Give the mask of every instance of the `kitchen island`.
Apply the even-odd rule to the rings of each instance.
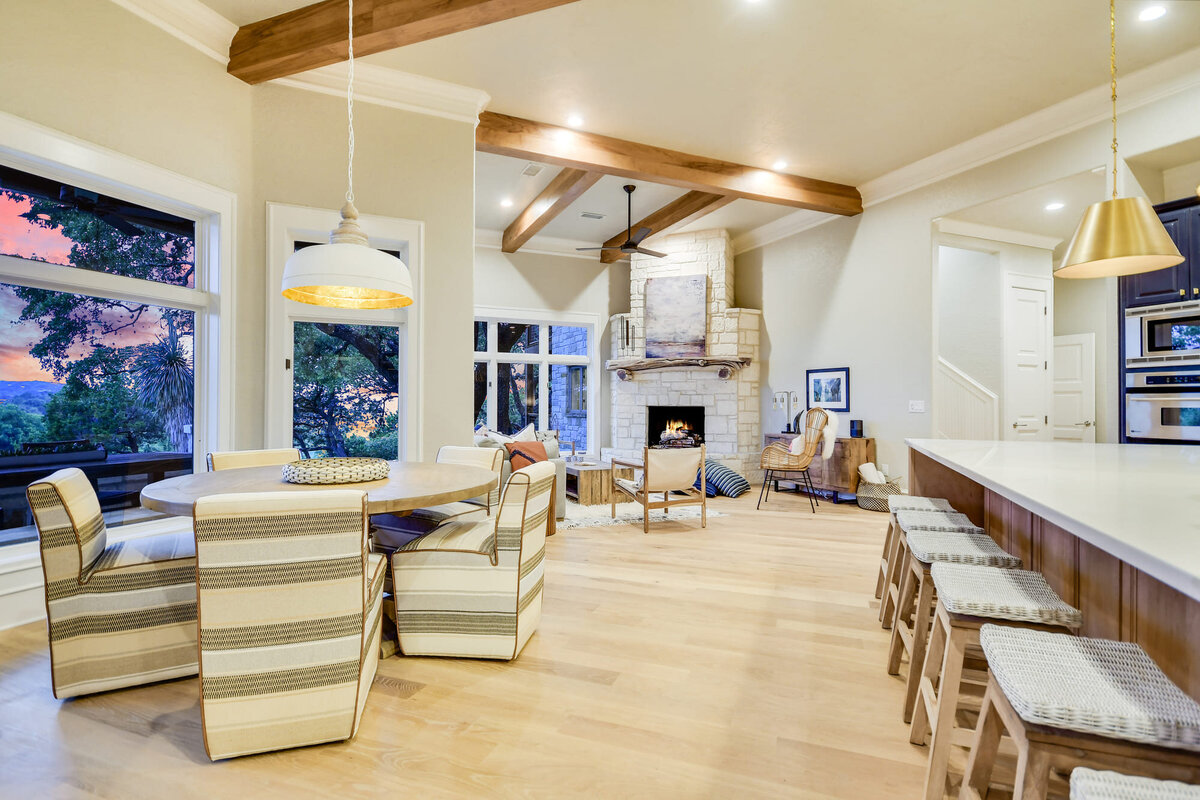
[[[909,439],[911,494],[946,498],[1008,551],[1022,558],[1025,568],[1041,572],[1061,597],[1083,611],[1083,635],[1138,642],[1181,687],[1200,700],[1200,447],[1052,442],[1001,442]]]

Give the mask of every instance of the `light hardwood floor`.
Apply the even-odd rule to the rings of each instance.
[[[512,663],[395,657],[382,662],[356,740],[211,764],[202,749],[195,678],[59,702],[50,694],[44,624],[0,632],[0,797],[12,798],[75,797],[127,798],[376,796],[568,798],[908,798],[920,795],[926,749],[911,746],[900,714],[904,684],[885,673],[887,638],[879,628],[873,590],[886,516],[826,503],[812,516],[805,498],[772,494],[768,510],[754,511],[758,490],[735,501],[716,499],[706,531],[691,521],[656,525],[644,536],[639,525],[562,531],[548,541],[544,611],[540,627],[518,660]]]

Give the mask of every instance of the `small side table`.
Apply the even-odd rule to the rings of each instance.
[[[582,462],[566,462],[566,495],[582,505],[599,505],[611,503],[611,485],[613,474],[612,463],[605,461],[586,461]],[[619,468],[617,477],[632,477],[632,470],[627,468]]]

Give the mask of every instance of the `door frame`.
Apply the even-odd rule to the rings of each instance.
[[[367,311],[326,308],[304,304],[284,298],[279,290],[286,260],[293,253],[296,240],[323,242],[340,221],[340,211],[267,202],[267,248],[266,291],[267,301],[264,447],[292,447],[292,371],[288,367],[293,357],[293,322],[328,322],[393,326],[399,329],[399,354],[402,384],[398,392],[398,417],[402,421],[398,433],[398,459],[409,461],[419,460],[421,452],[421,410],[418,391],[423,371],[421,339],[421,292],[423,285],[423,222],[362,214],[359,219],[369,234],[370,246],[382,249],[394,249],[406,244],[408,249],[407,263],[414,287],[414,303],[407,308]]]
[[[1000,396],[1002,422],[1001,431],[1003,439],[1007,439],[1010,422],[1009,404],[1011,396],[1009,384],[1009,370],[1011,365],[1008,361],[1010,340],[1009,327],[1011,307],[1010,290],[1015,288],[1044,292],[1043,338],[1045,344],[1044,389],[1043,405],[1046,410],[1043,431],[1050,433],[1052,441],[1053,383],[1053,369],[1050,365],[1053,360],[1053,282],[1051,277],[1035,276],[1021,273],[1006,271],[1004,276],[1002,303],[1003,312],[1002,345],[1003,363],[1001,392]]]

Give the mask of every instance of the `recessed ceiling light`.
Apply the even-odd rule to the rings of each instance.
[[[1060,210],[1064,208],[1065,204],[1061,202],[1053,202],[1045,205],[1045,210],[1051,212]]]
[[[1152,5],[1146,7],[1140,12],[1138,17],[1140,21],[1152,21],[1163,17],[1166,13],[1166,8],[1161,5]]]
[[[568,116],[566,124],[570,127],[575,128],[580,128],[584,123],[583,118],[578,114],[572,114]]]
[[[510,197],[506,197],[502,199],[501,198],[500,203],[501,207],[507,208],[513,206],[513,201]]]
[[[772,169],[776,171],[782,171],[786,169],[788,165],[788,162],[782,159],[780,159],[773,162]]]

